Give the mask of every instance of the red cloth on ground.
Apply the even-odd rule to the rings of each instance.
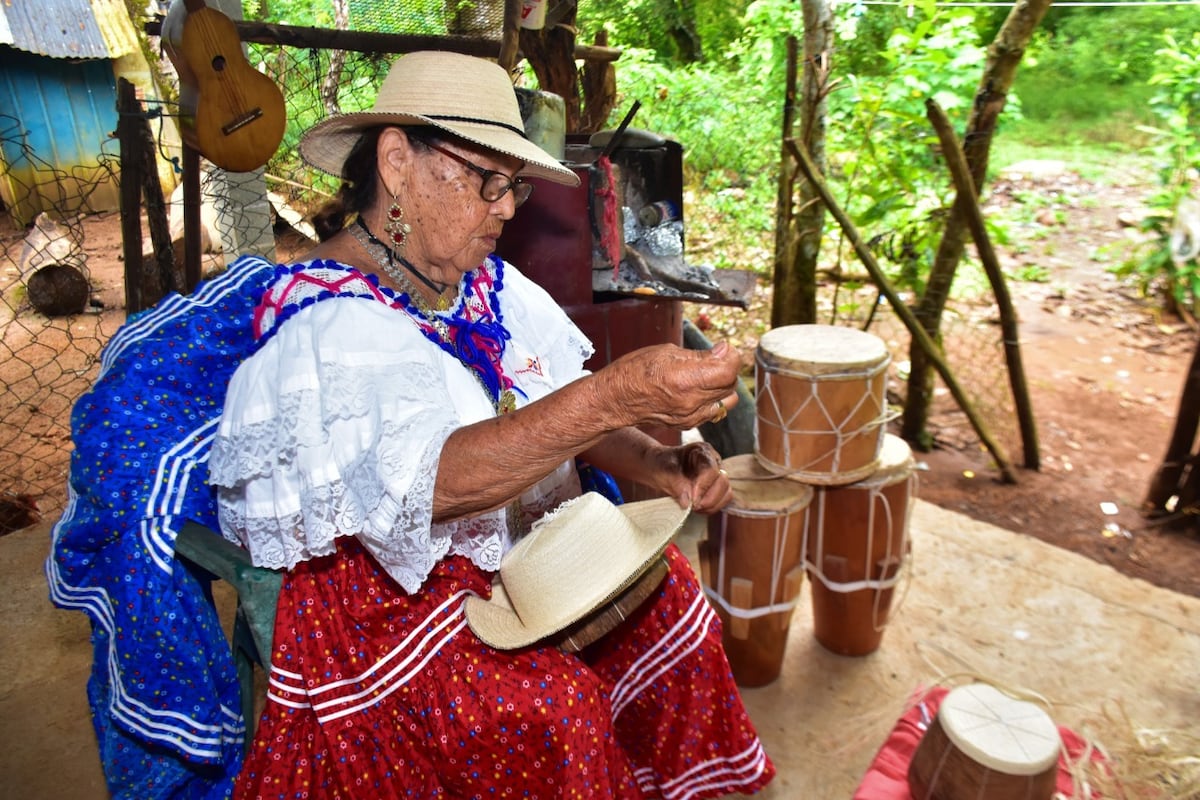
[[[851,800],[913,800],[908,783],[907,774],[910,763],[926,727],[925,719],[932,720],[949,689],[936,687],[925,693],[923,698],[901,716],[876,755]],[[1066,797],[1073,797],[1074,783],[1068,764],[1079,760],[1087,750],[1087,742],[1065,726],[1057,726],[1063,746],[1059,759],[1056,789]],[[1099,754],[1094,752],[1092,758],[1099,759]],[[913,698],[922,696],[919,690]],[[1100,795],[1092,793],[1099,800]]]

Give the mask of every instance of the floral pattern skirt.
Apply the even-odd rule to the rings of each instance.
[[[299,564],[285,579],[278,608],[267,702],[233,796],[240,798],[624,798],[684,800],[758,791],[775,772],[743,707],[721,644],[720,622],[708,604],[684,555],[672,544],[665,553],[671,570],[657,592],[620,626],[580,654],[568,654],[548,646],[501,652],[481,642],[467,626],[462,604],[469,593],[490,597],[491,576],[460,556],[443,559],[417,595],[404,594],[354,538],[344,538],[335,554]]]

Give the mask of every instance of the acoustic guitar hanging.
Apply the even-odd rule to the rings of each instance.
[[[188,144],[217,166],[233,172],[249,172],[266,164],[281,143],[286,123],[286,110],[282,93],[273,80],[251,67],[244,54],[236,26],[228,16],[206,5],[205,0],[185,0],[187,13],[178,45],[179,53],[171,56],[180,75],[183,110],[183,135]]]

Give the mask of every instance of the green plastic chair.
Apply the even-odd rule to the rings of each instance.
[[[176,537],[175,554],[193,565],[230,584],[236,592],[237,604],[232,633],[231,647],[239,681],[242,711],[246,727],[246,738],[244,747],[248,750],[253,737],[255,722],[254,666],[266,669],[272,652],[273,634],[277,602],[283,576],[281,571],[254,566],[247,551],[206,526],[188,520],[183,526]]]

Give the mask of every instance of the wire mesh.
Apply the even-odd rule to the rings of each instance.
[[[76,401],[97,379],[101,349],[125,320],[126,272],[154,291],[153,256],[145,211],[141,214],[144,264],[126,265],[122,259],[121,215],[114,207],[122,176],[115,133],[101,144],[95,162],[64,168],[54,163],[55,154],[34,152],[25,125],[14,115],[0,113],[0,179],[7,187],[6,207],[0,215],[0,435],[0,533],[22,527],[64,508],[71,447],[70,411]],[[302,164],[296,146],[302,131],[332,111],[368,108],[395,55],[300,49],[256,44],[248,47],[249,63],[272,77],[283,88],[288,120],[284,141],[265,168],[254,173],[230,174],[201,162],[202,277],[211,277],[241,253],[271,251],[269,255],[284,260],[311,247],[313,234],[303,219],[336,191],[337,181]],[[180,106],[174,98],[146,96],[144,118],[155,140],[175,252],[176,286],[183,286]],[[265,187],[267,204],[245,200],[262,196]],[[173,74],[172,64],[164,60],[162,72]],[[400,9],[401,3],[369,4]]]
[[[504,15],[504,0],[408,0],[351,0],[348,12],[356,30],[392,33],[435,35],[460,35],[493,40],[500,40]]]

